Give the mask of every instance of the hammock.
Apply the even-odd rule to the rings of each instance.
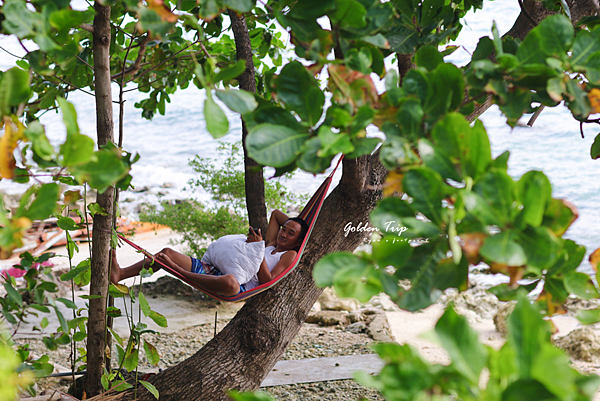
[[[309,228],[296,256],[290,265],[278,276],[270,281],[249,290],[240,293],[234,296],[226,296],[215,293],[188,280],[184,275],[159,261],[155,260],[162,268],[181,280],[215,299],[227,302],[235,302],[244,300],[270,288],[292,272],[299,263],[301,257],[318,216],[334,174],[343,158],[343,155],[339,160],[335,168],[318,189],[306,205],[298,216],[308,224]],[[126,238],[122,235],[118,234],[119,238],[148,257],[153,259],[153,255]]]

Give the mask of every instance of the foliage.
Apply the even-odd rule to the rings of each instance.
[[[225,158],[222,167],[217,167],[213,160],[197,156],[188,163],[198,175],[195,179],[190,180],[189,184],[193,189],[203,188],[211,197],[213,206],[204,205],[197,201],[191,199],[183,202],[174,204],[167,202],[161,202],[162,210],[150,204],[140,215],[140,220],[149,222],[166,225],[182,235],[181,242],[186,244],[192,254],[199,258],[204,254],[206,241],[211,241],[224,235],[246,233],[248,229],[244,173],[241,169],[243,162],[240,144],[229,144],[225,143],[218,146],[219,155]],[[276,209],[285,210],[291,206],[299,206],[306,201],[306,197],[295,195],[287,190],[278,180],[265,180],[265,197],[267,209],[271,210]]]

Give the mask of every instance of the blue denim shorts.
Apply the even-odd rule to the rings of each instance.
[[[217,276],[222,276],[224,275],[220,270],[213,266],[207,264],[196,258],[190,257],[192,262],[192,266],[191,273],[202,274]],[[245,284],[240,284],[240,293],[246,291]]]

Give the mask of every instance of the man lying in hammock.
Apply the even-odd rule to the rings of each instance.
[[[155,255],[156,260],[179,272],[190,281],[208,290],[224,296],[233,296],[256,287],[277,277],[293,262],[309,228],[306,222],[299,218],[290,218],[278,209],[271,214],[264,242],[259,228],[257,233],[251,228],[247,237],[243,235],[230,235],[222,237],[210,245],[201,260],[190,257],[169,248],[165,248]],[[138,275],[142,269],[150,266],[151,260],[147,258],[126,268],[120,268],[114,251],[113,256],[110,281],[116,284],[121,280]],[[160,268],[160,264],[152,264],[153,271]]]

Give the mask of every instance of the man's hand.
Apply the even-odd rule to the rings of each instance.
[[[155,255],[155,259],[160,262],[164,264],[173,268],[178,268],[179,266],[174,263],[166,254],[162,253],[159,253]]]
[[[261,235],[261,231],[259,228],[257,233],[256,233],[252,227],[250,227],[248,237],[246,242],[249,243],[263,241],[263,239]]]

